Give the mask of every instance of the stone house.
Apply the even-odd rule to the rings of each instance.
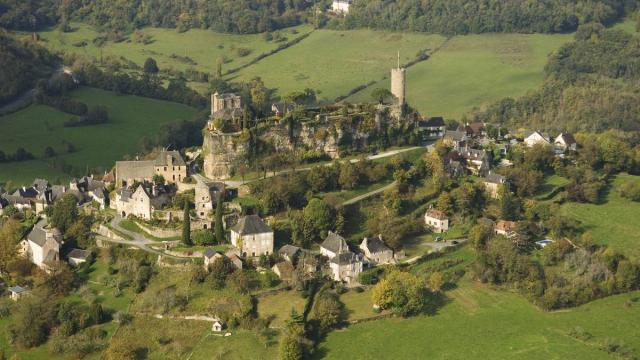
[[[490,172],[483,181],[487,193],[491,198],[498,199],[500,196],[500,191],[502,187],[506,182],[506,177],[496,173]]]
[[[435,140],[443,138],[445,134],[446,130],[446,126],[443,117],[432,117],[426,120],[422,120],[418,122],[418,130],[422,136],[422,140]]]
[[[274,241],[274,232],[258,215],[249,215],[241,218],[230,230],[230,236],[232,245],[240,249],[244,257],[248,256],[255,257],[263,255],[269,255],[273,253]]]
[[[447,146],[451,146],[455,151],[464,147],[468,139],[466,132],[462,131],[454,131],[446,130],[443,137],[443,143]]]
[[[282,261],[272,266],[272,271],[279,277],[281,281],[289,285],[294,284],[297,280],[297,275],[295,274],[295,270],[293,266],[290,262],[286,261]]]
[[[459,151],[460,155],[465,161],[465,167],[474,175],[481,175],[485,174],[490,170],[491,166],[491,154],[484,150],[474,149],[467,147]]]
[[[164,194],[159,194],[155,185],[145,184],[140,184],[134,192],[128,188],[119,189],[116,193],[115,200],[115,208],[118,214],[124,218],[130,215],[132,215],[145,220],[151,220],[155,210],[160,209],[164,204],[168,202],[168,197]],[[151,186],[151,191],[147,188]]]
[[[342,281],[348,284],[351,284],[357,282],[358,276],[363,270],[363,257],[348,250],[338,254],[329,260],[329,266],[331,270],[332,277],[334,281]]]
[[[187,165],[181,155],[178,151],[168,151],[162,150],[154,160],[116,161],[116,184],[119,186],[125,186],[130,185],[137,181],[138,182],[151,181],[155,175],[162,175],[167,183],[174,183],[182,181],[187,175]]]
[[[301,249],[298,247],[293,245],[287,244],[283,246],[278,250],[278,254],[287,261],[294,264],[298,257],[301,253]]]
[[[277,102],[272,104],[271,109],[273,115],[279,118],[294,110],[295,108],[295,103],[289,102]]]
[[[393,250],[390,249],[384,242],[380,234],[374,237],[370,238],[365,237],[359,247],[362,251],[364,255],[372,265],[392,264],[396,262],[394,256]]]
[[[441,233],[447,231],[449,228],[449,220],[447,216],[444,212],[434,209],[428,209],[424,216],[425,223],[428,227],[432,229],[434,233]]]
[[[57,265],[60,260],[60,245],[63,244],[62,235],[58,229],[47,225],[46,219],[41,219],[36,223],[31,231],[23,242],[22,248],[29,260],[38,267],[46,271]]]
[[[208,270],[210,265],[214,263],[217,259],[223,259],[226,257],[212,248],[207,248],[203,253],[204,262],[204,266],[205,270]]]
[[[482,137],[486,135],[485,130],[485,124],[481,122],[476,122],[472,123],[465,123],[464,125],[460,125],[457,129],[457,131],[464,132],[468,138],[477,138]]]
[[[198,218],[207,219],[211,218],[210,214],[215,209],[217,198],[225,189],[224,183],[218,182],[210,181],[200,175],[193,175],[196,181],[195,192],[195,207]]]
[[[4,213],[4,209],[5,209],[9,206],[14,206],[18,211],[23,211],[27,209],[31,209],[32,205],[31,200],[18,196],[16,196],[5,193],[6,194],[0,194],[0,215]]]
[[[320,254],[327,257],[331,259],[332,258],[343,252],[349,251],[348,245],[343,237],[333,232],[329,231],[329,232],[326,238],[320,246]]]

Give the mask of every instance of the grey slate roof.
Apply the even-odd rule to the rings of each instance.
[[[354,253],[350,251],[349,251],[338,254],[329,261],[332,263],[340,265],[347,265],[355,263],[361,261],[359,257]]]
[[[116,161],[116,175],[118,180],[136,179],[140,179],[151,178],[154,174],[154,160],[143,160],[141,161]]]
[[[503,184],[506,182],[506,178],[503,176],[499,174],[491,172],[486,176],[485,181],[490,183],[499,184]]]
[[[348,246],[344,238],[339,235],[335,233],[330,231],[326,238],[320,246],[336,254],[342,252],[349,250]]]
[[[250,215],[242,217],[237,224],[232,227],[231,230],[237,233],[242,235],[246,235],[268,233],[273,231],[259,216],[255,215]]]
[[[26,198],[36,198],[38,194],[38,191],[33,187],[24,187],[16,190],[12,195],[14,196]]]
[[[450,139],[454,141],[463,141],[466,136],[466,133],[461,131],[454,131],[449,130],[445,131],[444,137]]]
[[[6,194],[2,195],[2,198],[6,200],[9,205],[19,205],[17,204],[24,205],[29,205],[30,201],[27,199],[23,197],[18,195],[13,195]]]
[[[49,187],[49,183],[47,180],[43,179],[36,178],[33,183],[32,186],[40,193],[42,192]]]
[[[154,164],[157,166],[168,166],[167,157],[170,156],[173,162],[173,166],[185,166],[186,164],[181,154],[177,151],[161,151],[159,155],[155,158]]]
[[[203,253],[204,257],[209,258],[213,257],[216,253],[217,255],[217,251],[212,248],[207,248]]]
[[[286,255],[290,258],[293,258],[300,251],[299,247],[287,244],[281,247],[278,252],[281,255]]]
[[[85,260],[90,256],[91,252],[86,250],[78,249],[73,249],[67,256],[68,258],[81,259]]]
[[[17,286],[10,287],[7,289],[11,292],[19,294],[24,292],[27,291],[25,288],[15,285]]]
[[[429,127],[440,127],[445,126],[445,123],[443,118],[441,117],[432,117],[422,123],[425,124],[422,126]]]
[[[45,245],[46,239],[46,232],[44,229],[47,223],[45,219],[41,219],[36,223],[31,231],[28,235],[28,239],[36,244],[41,247]]]
[[[377,253],[381,252],[388,251],[391,249],[385,244],[380,235],[370,238],[365,238],[367,247],[370,253]]]

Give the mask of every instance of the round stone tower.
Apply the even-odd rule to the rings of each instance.
[[[398,61],[397,68],[391,70],[391,93],[398,99],[399,105],[405,105],[406,77],[406,69],[400,66],[400,56],[398,52]]]

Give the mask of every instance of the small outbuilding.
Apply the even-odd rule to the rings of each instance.
[[[28,290],[20,286],[15,286],[8,288],[8,289],[10,293],[10,298],[15,301],[17,301],[22,297],[28,293]]]
[[[220,332],[224,329],[225,325],[223,321],[219,319],[217,319],[213,322],[211,330],[214,332]]]
[[[86,250],[77,249],[73,249],[67,256],[69,264],[73,266],[79,266],[79,265],[88,261],[91,255],[91,252]]]

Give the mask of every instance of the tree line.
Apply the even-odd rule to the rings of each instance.
[[[541,88],[518,99],[508,98],[503,99],[471,114],[474,120],[501,124],[515,128],[521,126],[536,129],[577,132],[601,132],[611,128],[629,131],[640,131],[640,95],[637,91],[637,84],[640,79],[640,37],[618,30],[609,30],[598,24],[588,24],[580,27],[573,42],[566,44],[550,57],[545,68],[547,77]]]
[[[546,0],[533,2],[525,0],[504,1],[500,0],[435,0],[429,1],[407,0],[395,1],[375,0],[373,1],[354,1],[346,17],[342,22],[334,20],[333,24],[350,28],[366,27],[384,30],[429,32],[447,34],[483,33],[488,32],[554,33],[575,31],[579,24],[591,22],[610,24],[620,19],[626,12],[634,9],[637,5],[633,1],[619,0],[592,1],[584,0]]]

